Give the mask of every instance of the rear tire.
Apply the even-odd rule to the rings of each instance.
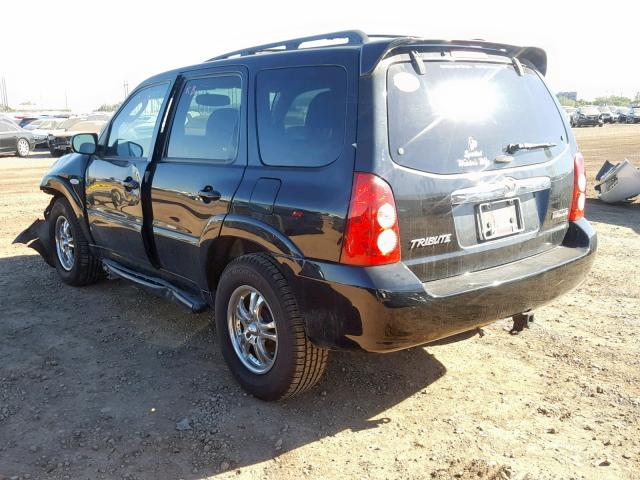
[[[242,388],[254,396],[269,401],[285,399],[309,390],[319,381],[326,367],[328,351],[314,346],[306,336],[303,323],[293,291],[273,258],[265,253],[245,255],[234,260],[225,268],[216,291],[215,310],[215,326],[223,356],[232,373]],[[269,334],[276,340],[265,340],[260,332],[269,327]],[[251,308],[252,302],[260,295],[254,304],[260,302],[261,307]],[[252,316],[252,312],[262,312]]]
[[[57,271],[63,282],[75,286],[83,286],[97,282],[102,276],[101,261],[91,253],[88,242],[73,210],[66,199],[60,198],[53,205],[49,219],[51,246],[52,257]]]

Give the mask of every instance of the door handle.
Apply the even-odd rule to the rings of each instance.
[[[202,199],[205,204],[210,202],[220,200],[221,196],[220,192],[213,190],[213,187],[207,186],[198,192],[198,196]]]
[[[139,183],[135,180],[130,177],[128,177],[123,181],[121,182],[122,186],[128,191],[139,188]]]

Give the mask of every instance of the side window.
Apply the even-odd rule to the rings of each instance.
[[[112,123],[106,148],[105,156],[126,158],[139,157],[147,158],[150,154],[151,142],[162,104],[168,91],[169,84],[162,84],[142,89],[129,99]]]
[[[171,129],[167,152],[167,156],[173,158],[230,161],[235,160],[238,148],[242,89],[241,78],[236,75],[223,75],[190,80],[186,82],[178,102]]]
[[[344,145],[346,124],[347,80],[346,70],[336,66],[316,66],[287,68],[261,71],[258,75],[256,91],[258,134],[261,159],[265,164],[277,166],[292,166],[311,167],[324,166],[334,161],[340,154]]]

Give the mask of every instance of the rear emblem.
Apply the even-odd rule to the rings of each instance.
[[[462,168],[467,167],[487,166],[490,162],[485,156],[482,150],[478,149],[479,145],[477,140],[474,137],[470,136],[467,139],[467,143],[466,148],[462,159],[457,160],[458,166]]]
[[[469,136],[471,137],[468,137],[467,148],[467,153],[475,152],[477,150],[478,144],[477,140],[473,137]]]
[[[444,234],[422,238],[412,239],[410,249],[428,246],[441,244],[450,243],[452,234]]]
[[[564,218],[564,217],[568,216],[569,210],[568,208],[561,208],[563,209],[555,210],[552,213],[552,219]]]

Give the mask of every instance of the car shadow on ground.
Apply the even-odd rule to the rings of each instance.
[[[53,158],[48,150],[46,151],[31,151],[27,157],[21,159],[27,161],[30,159],[38,159]],[[0,153],[0,158],[19,158],[21,157],[16,157],[15,153]]]
[[[636,202],[629,204],[624,203],[616,204],[609,204],[597,199],[587,199],[587,205],[585,209],[587,219],[595,222],[599,222],[633,229],[636,233],[640,233],[640,203]]]
[[[38,150],[30,152],[29,157],[30,158],[36,159],[49,158],[54,158],[50,153],[48,150]]]
[[[223,471],[256,464],[345,431],[372,431],[392,421],[384,412],[419,392],[428,394],[428,387],[447,373],[443,364],[421,347],[384,355],[332,352],[325,377],[317,387],[303,395],[283,402],[268,403],[244,394],[229,374],[217,346],[217,338],[208,327],[209,314],[191,315],[179,307],[122,281],[103,281],[90,287],[74,288],[64,285],[53,270],[37,256],[24,255],[0,259],[0,307],[4,313],[0,326],[0,359],[2,367],[4,405],[8,414],[0,423],[3,456],[11,460],[0,475],[30,475],[33,479],[59,469],[74,478],[85,477],[179,478],[198,479]]]

